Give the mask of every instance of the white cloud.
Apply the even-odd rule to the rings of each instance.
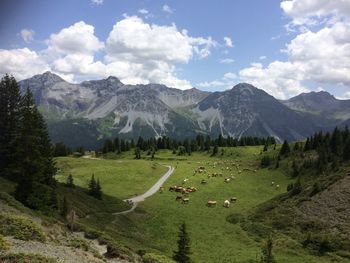
[[[81,21],[50,35],[49,39],[45,41],[47,48],[39,52],[32,51],[28,49],[0,50],[0,73],[12,73],[20,80],[24,78],[50,70],[70,81],[105,77],[109,75],[113,75],[119,78],[126,84],[149,83],[160,83],[182,89],[187,89],[192,87],[189,81],[181,79],[177,76],[177,64],[186,64],[193,59],[202,59],[210,55],[212,48],[218,45],[216,41],[211,38],[197,37],[190,36],[186,30],[179,31],[175,25],[165,26],[146,23],[140,18],[135,16],[131,17],[126,16],[115,24],[105,43],[101,41],[96,37],[93,26]],[[96,53],[104,58],[100,61],[96,60]]]
[[[20,80],[21,79],[27,78],[39,73],[42,73],[50,69],[47,63],[34,51],[32,51],[27,48],[21,49],[14,49],[8,50],[0,49],[0,75],[4,75],[5,73],[12,74]]]
[[[29,43],[33,41],[34,39],[35,31],[31,29],[22,29],[19,34],[23,40],[27,43]]]
[[[345,92],[342,96],[337,99],[340,99],[349,100],[350,98],[350,91],[346,91],[348,92]]]
[[[198,83],[197,86],[201,88],[221,89],[225,89],[224,90],[232,88],[235,85],[233,85],[236,81],[234,80],[237,80],[237,76],[235,73],[231,72],[226,72],[221,79],[217,79],[212,81],[207,81]]]
[[[250,67],[241,70],[239,73],[241,80],[248,82],[260,87],[276,97],[284,99],[290,97],[307,90],[304,83],[313,83],[317,85],[330,85],[335,87],[343,85],[350,86],[350,21],[347,20],[350,18],[350,1],[342,1],[334,0],[330,1],[322,0],[291,0],[282,2],[281,6],[286,15],[290,17],[293,21],[288,26],[298,26],[299,32],[294,39],[289,42],[284,50],[288,57],[287,61],[275,61],[264,67],[260,64],[254,64]],[[313,25],[317,25],[321,29],[313,30]]]
[[[260,56],[259,58],[260,60],[264,60],[268,58],[265,56]]]
[[[104,2],[104,0],[90,0],[91,4],[96,5],[102,5]]]
[[[116,23],[110,33],[106,42],[106,61],[111,64],[106,66],[109,68],[114,63],[124,63],[125,67],[133,70],[119,72],[118,76],[125,81],[135,80],[145,82],[156,82],[183,89],[190,88],[189,82],[177,78],[175,72],[175,65],[179,63],[186,64],[194,57],[203,58],[208,56],[212,47],[216,45],[216,42],[210,38],[197,38],[189,36],[186,30],[180,32],[174,24],[170,26],[162,26],[146,23],[139,17],[128,17]]]
[[[230,58],[224,58],[226,59],[222,59],[221,58],[220,63],[226,64],[230,64],[235,62],[235,60]]]
[[[299,30],[305,30],[305,26],[308,27],[317,25],[320,23],[328,23],[332,24],[340,21],[344,19],[350,19],[350,1],[346,0],[286,0],[282,1],[280,5],[285,14],[292,19],[291,23],[287,24],[287,29],[293,31],[295,27],[299,27]]]
[[[142,14],[146,15],[149,14],[149,11],[145,9],[140,9],[137,11],[141,14]]]
[[[226,36],[227,37],[224,37],[225,46],[230,48],[234,47],[233,42],[231,38]]]
[[[174,11],[171,7],[165,4],[164,6],[163,4],[162,10],[165,12],[172,14]]]
[[[85,23],[84,21],[80,21],[69,27],[62,30],[56,34],[52,34],[47,42],[48,42],[50,52],[55,52],[63,54],[91,54],[103,48],[104,46],[103,42],[100,42],[98,38],[94,34],[94,27]]]

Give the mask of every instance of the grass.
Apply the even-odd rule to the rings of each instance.
[[[143,160],[136,161],[131,159],[107,160],[95,160],[80,158],[63,157],[55,159],[60,170],[56,178],[60,182],[65,182],[68,175],[72,174],[76,185],[86,188],[90,179],[92,174],[94,174],[96,179],[99,179],[102,189],[105,194],[123,199],[136,195],[144,193],[158,178],[166,172],[167,168],[156,163]]]
[[[286,186],[295,180],[287,176],[290,172],[285,163],[281,163],[281,169],[268,168],[259,169],[262,147],[239,147],[235,148],[225,148],[224,154],[213,157],[206,153],[194,153],[190,156],[177,156],[168,151],[158,151],[153,162],[144,154],[142,160],[134,160],[132,151],[113,157],[117,159],[99,160],[66,157],[56,159],[59,169],[58,181],[64,182],[69,174],[73,175],[77,188],[58,187],[59,196],[65,195],[80,216],[79,223],[88,237],[97,238],[102,243],[108,244],[110,255],[123,255],[128,258],[133,256],[129,249],[143,251],[148,262],[169,262],[176,245],[179,224],[186,222],[191,241],[192,259],[196,262],[256,262],[260,257],[261,249],[266,237],[272,229],[269,225],[250,220],[251,212],[265,202],[286,192]],[[295,263],[304,262],[317,262],[324,263],[336,260],[340,262],[350,262],[348,259],[329,255],[320,257],[311,254],[289,235],[280,231],[273,231],[274,243],[274,252],[277,262]],[[129,208],[126,204],[120,200],[144,192],[153,185],[167,169],[159,164],[169,164],[175,167],[175,171],[165,184],[166,190],[162,193],[157,193],[140,204],[133,214],[115,216],[111,213]],[[196,187],[199,191],[189,194],[190,203],[186,204],[174,201],[177,193],[167,191],[170,186],[181,185],[185,178],[189,179],[186,185]],[[93,172],[100,181],[105,195],[99,200],[86,195],[86,186]],[[223,202],[231,197],[237,197],[237,201],[228,208],[223,208]],[[217,207],[209,208],[205,205],[208,200],[217,200]],[[206,166],[207,173],[193,173],[200,166]],[[208,178],[206,174],[223,173],[222,177]],[[279,224],[288,224],[288,219],[281,215]],[[274,156],[278,151],[271,148],[267,154]],[[228,183],[223,182],[225,177],[236,177]],[[202,179],[209,181],[205,186],[200,183]],[[271,185],[272,181],[279,185],[279,189]]]

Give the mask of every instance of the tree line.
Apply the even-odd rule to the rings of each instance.
[[[195,137],[197,138],[180,140],[172,139],[168,137],[150,138],[146,139],[140,136],[135,143],[134,139],[128,140],[118,138],[105,140],[103,147],[100,151],[105,154],[105,153],[114,152],[119,153],[127,151],[131,149],[137,148],[141,151],[147,151],[154,152],[154,151],[166,149],[174,151],[180,151],[187,154],[191,154],[192,152],[203,151],[210,151],[212,147],[228,147],[247,146],[251,146],[271,144],[275,144],[276,142],[274,137],[261,138],[259,137],[248,137],[234,138],[230,136],[225,137],[220,134],[216,139],[212,139],[210,136],[198,135]]]

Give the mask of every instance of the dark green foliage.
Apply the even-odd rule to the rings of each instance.
[[[287,156],[289,154],[290,150],[290,148],[288,142],[285,140],[280,150],[280,156]]]
[[[95,174],[93,174],[89,182],[88,189],[88,194],[98,199],[101,199],[102,197],[102,192],[101,187],[98,179],[96,182],[94,175]]]
[[[271,163],[271,159],[268,155],[264,155],[261,160],[261,167],[268,167]]]
[[[299,176],[294,184],[292,183],[287,186],[287,190],[291,195],[295,195],[299,194],[302,190],[302,186],[301,183],[300,178]]]
[[[179,146],[177,151],[177,155],[181,156],[186,154],[186,148],[183,146]]]
[[[174,251],[173,259],[177,262],[184,263],[188,263],[192,262],[190,258],[191,253],[190,248],[190,242],[187,231],[185,222],[180,226],[179,233],[178,246],[178,250],[176,251]]]
[[[139,147],[136,147],[135,150],[135,159],[141,159],[141,151]]]
[[[15,141],[18,135],[19,129],[19,125],[21,117],[20,108],[21,98],[18,84],[14,78],[6,75],[0,80],[0,176],[5,176],[13,181],[13,170],[12,172],[13,164],[13,154],[16,150]]]
[[[55,195],[55,190],[56,184],[54,177],[56,170],[53,160],[53,153],[45,122],[35,106],[32,95],[29,88],[21,101],[20,111],[21,117],[18,127],[18,133],[14,143],[15,146],[13,159],[13,163],[11,167],[12,176],[18,183],[15,193],[16,198],[24,204],[31,208],[46,211],[57,207],[57,201]]]
[[[68,156],[68,155],[72,154],[72,150],[63,143],[61,141],[60,143],[56,143],[53,147],[53,156],[56,157]]]
[[[140,136],[137,141],[136,146],[134,141],[119,139],[118,137],[113,140],[109,139],[105,141],[103,146],[101,150],[102,153],[114,152],[119,153],[126,151],[132,148],[138,147],[142,151],[149,151],[150,155],[152,154],[152,149],[156,152],[161,149],[165,149],[172,150],[174,154],[175,150],[182,145],[185,149],[185,153],[189,155],[193,152],[200,151],[209,151],[213,146],[215,152],[215,145],[218,147],[232,147],[243,146],[266,145],[266,146],[277,143],[273,137],[262,138],[256,137],[243,137],[239,139],[235,139],[229,136],[225,138],[221,135],[216,139],[211,139],[209,136],[197,135],[196,138],[190,140],[188,139],[181,141],[167,137],[161,137],[157,139],[153,138],[145,139]]]
[[[210,156],[216,156],[218,152],[218,146],[215,144],[213,148],[212,155]]]
[[[73,176],[70,174],[69,174],[66,181],[66,186],[72,188],[74,188],[75,187],[74,182]]]
[[[273,242],[272,237],[270,234],[268,238],[266,241],[266,243],[262,250],[262,254],[261,256],[260,263],[274,263],[276,262],[274,258],[272,250],[273,250]]]
[[[61,216],[65,218],[67,216],[69,209],[69,207],[68,202],[65,196],[64,197],[62,203],[61,211],[60,212]]]

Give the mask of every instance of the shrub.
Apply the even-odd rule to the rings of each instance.
[[[11,215],[4,213],[0,213],[0,234],[7,236],[12,236],[17,239],[26,240],[34,240],[42,242],[45,242],[46,238],[44,232],[30,219],[18,216]]]
[[[84,251],[88,251],[90,250],[90,246],[89,245],[86,241],[78,238],[73,238],[75,239],[70,240],[69,244],[67,245],[74,248],[78,248],[84,250]]]
[[[106,257],[111,258],[118,258],[128,260],[130,261],[132,259],[133,255],[132,251],[125,247],[115,242],[110,241],[108,242],[107,240],[107,248]]]
[[[6,241],[2,235],[0,235],[0,252],[5,251],[9,249],[9,245]]]
[[[30,262],[41,263],[57,263],[57,261],[55,259],[46,257],[44,256],[33,254],[16,253],[15,255],[14,253],[12,254],[0,255],[0,262],[7,263],[26,263]]]

